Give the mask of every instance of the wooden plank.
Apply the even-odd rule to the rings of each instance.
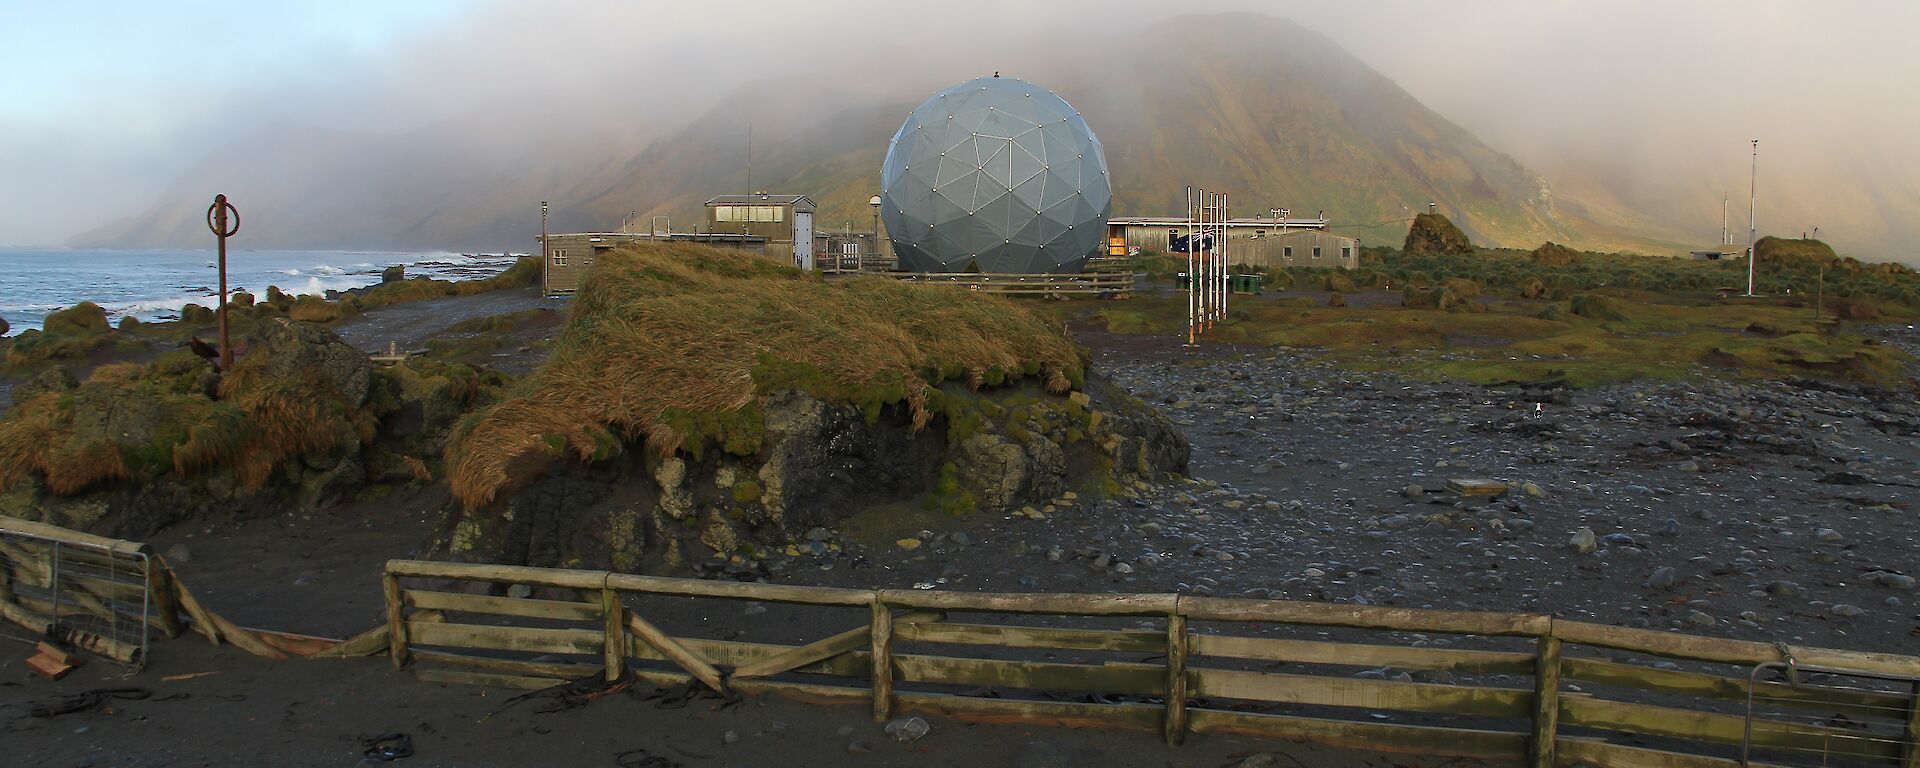
[[[901,641],[995,646],[1013,648],[1038,648],[1145,653],[1158,653],[1165,650],[1166,638],[1162,633],[1147,631],[1125,631],[1060,629],[942,622],[911,625],[902,624],[896,628],[896,637]]]
[[[548,678],[439,668],[424,667],[414,670],[415,678],[423,682],[480,686],[520,690],[539,690],[563,684],[569,681]]]
[[[669,660],[686,670],[710,688],[724,695],[727,691],[725,680],[719,671],[710,663],[679,643],[636,613],[629,611],[626,617],[626,626],[636,637],[664,655]]]
[[[1696,672],[1662,669],[1595,659],[1567,657],[1562,660],[1564,674],[1567,678],[1591,683],[1744,702],[1748,699],[1749,679],[1745,677],[1728,677]],[[1829,712],[1844,712],[1859,716],[1884,718],[1904,707],[1908,700],[1904,696],[1855,690],[1824,689],[1816,687],[1797,687],[1781,683],[1760,682],[1755,690],[1774,704]]]
[[[172,584],[173,577],[170,566],[156,557],[147,564],[146,580],[151,614],[164,635],[169,639],[177,638],[186,630],[181,620],[177,596]]]
[[[866,606],[873,600],[873,592],[868,590],[771,584],[766,583],[689,579],[614,573],[606,576],[605,586],[621,591],[651,594],[755,600],[765,602],[819,605]]]
[[[892,684],[893,674],[892,641],[893,628],[891,608],[877,595],[870,605],[870,680],[872,688],[872,716],[875,723],[884,723],[890,718],[892,709]]]
[[[1560,722],[1567,724],[1647,735],[1699,740],[1738,745],[1746,740],[1747,718],[1734,715],[1613,701],[1582,696],[1562,696]],[[1898,758],[1898,745],[1886,737],[1874,737],[1859,731],[1755,718],[1752,722],[1752,743],[1757,746],[1782,748],[1887,759]]]
[[[1783,661],[1776,646],[1766,643],[1694,636],[1658,630],[1631,628],[1563,620],[1554,622],[1551,634],[1566,643],[1603,647],[1692,660],[1747,665]]]
[[[1519,761],[1525,758],[1527,735],[1523,733],[1456,728],[1336,720],[1299,716],[1251,713],[1195,708],[1190,711],[1190,727],[1194,733],[1221,733],[1280,739],[1346,749],[1502,761]]]
[[[390,650],[390,626],[383,624],[345,639],[332,648],[315,653],[309,658],[351,658],[369,656],[384,650]]]
[[[21,534],[28,537],[48,539],[100,549],[123,555],[149,554],[151,550],[149,544],[105,537],[65,528],[55,525],[8,516],[0,516],[0,532]]]
[[[1520,718],[1529,716],[1532,693],[1524,690],[1258,672],[1217,669],[1189,669],[1194,695],[1279,703]]]
[[[1019,660],[1003,660],[921,655],[894,655],[892,668],[900,681],[1002,688],[1160,696],[1167,692],[1163,666],[1146,664],[1111,664],[1097,665]]]
[[[1166,636],[1166,692],[1163,731],[1164,739],[1169,746],[1179,746],[1184,740],[1188,725],[1187,704],[1188,693],[1186,661],[1189,642],[1185,617],[1175,613],[1169,615]]]
[[[1191,620],[1283,623],[1405,631],[1504,636],[1536,636],[1547,632],[1550,622],[1545,614],[1518,614],[1403,608],[1380,606],[1208,597],[1181,596],[1181,612]]]
[[[286,656],[251,633],[203,607],[185,585],[176,578],[172,580],[179,603],[193,620],[196,626],[205,626],[212,636],[225,640],[251,654],[274,660],[284,660]]]
[[[1582,622],[1555,621],[1552,633],[1566,642],[1625,650],[1683,659],[1744,665],[1785,661],[1778,646],[1768,643],[1696,636],[1656,630],[1619,627]],[[1799,665],[1844,669],[1868,674],[1908,677],[1920,676],[1920,657],[1903,655],[1796,646],[1785,647]]]
[[[683,637],[675,639],[688,649],[718,666],[739,666],[756,663],[776,655],[792,651],[796,646],[735,641],[710,640]],[[870,653],[865,650],[857,650],[789,670],[796,673],[834,675],[862,681],[863,687],[870,674]],[[630,659],[667,660],[665,656],[644,643],[630,636],[628,642]]]
[[[752,662],[737,667],[729,679],[738,680],[769,676],[786,672],[856,650],[870,643],[870,624],[865,624],[847,631]],[[905,638],[901,631],[913,628],[925,622],[937,622],[944,614],[934,611],[915,611],[894,619],[897,637]]]
[[[1401,647],[1322,641],[1247,637],[1192,633],[1190,639],[1193,655],[1211,656],[1311,664],[1369,667],[1392,667],[1412,669],[1515,674],[1530,674],[1534,668],[1534,655],[1529,653],[1422,647]]]
[[[880,590],[879,600],[896,607],[1004,613],[1046,613],[1082,616],[1156,616],[1173,613],[1177,595],[1167,594],[1119,595],[1109,594],[1037,593],[973,593],[915,590]]]
[[[388,637],[391,663],[394,669],[400,669],[406,665],[409,640],[405,615],[407,609],[403,602],[397,574],[393,572],[389,562],[389,567],[382,577],[382,585],[389,632]]]
[[[402,594],[404,604],[409,607],[447,611],[558,620],[599,621],[604,617],[600,605],[584,602],[478,595],[432,591],[404,590]]]
[[[45,636],[54,623],[51,617],[35,612],[24,606],[11,601],[0,601],[0,617],[16,624],[26,629],[34,636]]]
[[[1533,768],[1552,768],[1556,762],[1557,727],[1562,666],[1561,661],[1561,641],[1551,636],[1538,638],[1532,718],[1532,733],[1530,741],[1530,761]]]
[[[411,645],[454,647],[538,653],[566,653],[600,655],[603,636],[601,630],[517,627],[409,621],[402,626]]]
[[[602,672],[602,667],[583,663],[562,663],[493,658],[433,650],[414,651],[415,660],[422,663],[431,662],[524,676],[549,678],[565,680],[576,680]]]
[[[601,571],[584,571],[518,566],[407,560],[389,560],[384,572],[398,577],[436,578],[520,584],[558,588],[585,589],[599,589],[604,586],[607,574]]]
[[[926,713],[975,723],[1034,725],[1056,727],[1116,729],[1151,733],[1161,729],[1161,707],[1142,704],[1101,704],[982,698],[928,693],[901,692],[896,694],[900,711]]]

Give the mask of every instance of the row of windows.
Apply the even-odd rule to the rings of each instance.
[[[784,221],[785,208],[781,206],[748,206],[720,205],[714,207],[716,222],[760,223]]]

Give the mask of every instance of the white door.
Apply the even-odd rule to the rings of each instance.
[[[794,251],[795,265],[802,269],[810,271],[814,269],[812,213],[798,212],[795,215]]]

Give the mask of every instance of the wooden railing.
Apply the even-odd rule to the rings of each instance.
[[[1131,294],[1135,281],[1132,273],[1073,273],[1067,274],[1025,273],[938,273],[892,272],[887,276],[911,282],[952,285],[987,293],[1045,296],[1115,296]]]
[[[596,677],[674,684],[693,680],[719,691],[776,693],[815,702],[869,704],[877,721],[911,710],[973,720],[1153,731],[1175,745],[1190,733],[1234,733],[1362,749],[1529,762],[1533,765],[1736,766],[1744,749],[1776,764],[1920,766],[1920,705],[1909,681],[1920,677],[1920,658],[1702,637],[1560,620],[1547,615],[1468,612],[1171,595],[1009,594],[847,589],[692,580],[612,573],[399,560],[388,563],[385,578],[392,660],[397,667],[412,664],[421,680],[538,689]],[[699,637],[660,628],[690,598],[786,604],[801,612],[838,612],[857,625],[819,639],[770,642],[764,636],[783,623],[755,620],[748,639]],[[1873,682],[1865,687],[1752,680],[1736,667],[1786,662],[1841,671]],[[1429,680],[1355,677],[1354,668],[1420,671]],[[1750,717],[1752,695],[1804,716]],[[511,584],[539,590],[527,598],[499,596]],[[704,606],[693,617],[709,632],[717,613]]]

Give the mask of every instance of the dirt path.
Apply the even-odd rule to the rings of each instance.
[[[462,321],[542,308],[564,308],[565,301],[545,298],[538,287],[494,291],[468,296],[419,301],[378,308],[363,315],[338,322],[331,326],[345,341],[371,353],[385,351],[390,343],[397,343],[402,350],[419,348],[449,326]]]

